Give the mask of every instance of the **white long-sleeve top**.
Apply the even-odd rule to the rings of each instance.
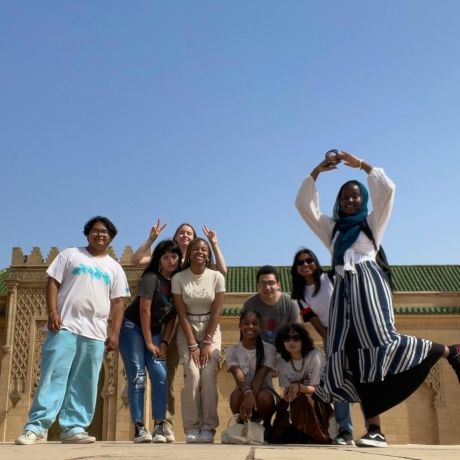
[[[368,175],[368,184],[373,210],[368,214],[367,221],[374,237],[378,249],[380,245],[391,213],[394,199],[395,185],[385,174],[383,169],[374,167]],[[296,198],[295,204],[300,214],[312,231],[316,234],[332,254],[337,233],[332,239],[332,233],[335,223],[331,217],[321,213],[319,202],[319,197],[315,180],[309,175],[302,183]],[[336,272],[341,275],[346,271],[354,271],[354,264],[368,260],[375,261],[376,251],[372,242],[362,231],[356,241],[344,252],[344,266],[336,266]]]

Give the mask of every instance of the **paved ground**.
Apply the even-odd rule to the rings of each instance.
[[[354,447],[324,446],[266,446],[260,447],[220,445],[186,445],[182,443],[176,443],[167,445],[149,444],[135,445],[130,442],[98,442],[93,445],[63,445],[58,442],[49,443],[29,446],[15,446],[14,444],[0,443],[0,460],[103,460],[118,459],[209,460],[276,460],[284,458],[291,460],[400,460],[460,460],[460,446],[395,445],[382,449],[366,449]]]

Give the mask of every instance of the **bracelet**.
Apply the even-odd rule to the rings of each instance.
[[[363,161],[362,159],[359,159],[359,169],[362,169],[362,165]]]
[[[208,339],[209,340],[203,339],[202,342],[203,344],[208,345],[212,345],[212,341]]]
[[[190,352],[192,352],[196,350],[199,346],[198,343],[196,343],[192,345],[188,345],[188,348]]]
[[[212,337],[213,338],[208,332],[205,336],[205,338],[209,338],[210,341],[212,341]]]
[[[160,342],[161,345],[163,343],[167,346],[169,346],[169,342],[164,339],[163,338]]]
[[[249,390],[244,391],[244,395],[251,393],[253,393],[253,390],[251,389],[247,389]]]
[[[55,310],[51,312],[48,314],[49,319],[50,318],[55,314],[58,314],[57,310]]]

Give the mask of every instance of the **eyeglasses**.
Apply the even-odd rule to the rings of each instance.
[[[169,262],[177,262],[179,257],[178,256],[177,254],[172,254],[174,255],[163,255],[161,258],[162,261]]]
[[[90,233],[95,236],[108,236],[109,234],[110,233],[106,230],[91,230]]]
[[[288,335],[283,338],[284,342],[291,342],[289,341],[299,342],[301,340],[300,335],[296,334],[294,335]]]
[[[310,258],[305,258],[307,259],[299,260],[296,263],[297,266],[301,266],[305,264],[310,264],[315,263],[314,259]]]
[[[262,286],[267,286],[272,287],[276,286],[277,282],[278,281],[272,280],[260,280],[259,279],[258,284]]]

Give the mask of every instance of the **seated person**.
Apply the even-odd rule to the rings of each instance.
[[[272,442],[281,444],[298,443],[314,443],[327,444],[331,442],[328,432],[329,420],[333,412],[331,405],[312,398],[315,388],[319,384],[325,360],[322,352],[314,347],[313,342],[307,331],[300,324],[293,324],[283,328],[279,331],[275,341],[276,350],[279,354],[277,365],[279,384],[284,390],[283,398],[279,404],[273,426]]]
[[[271,427],[271,419],[276,409],[276,406],[280,399],[272,385],[273,371],[276,367],[276,352],[274,346],[262,341],[260,330],[261,321],[260,314],[254,311],[248,310],[241,313],[239,325],[240,331],[240,342],[226,349],[226,361],[228,371],[232,373],[237,386],[230,396],[230,407],[233,414],[239,414],[238,421],[243,422],[250,420],[263,420],[266,438],[270,435]]]

